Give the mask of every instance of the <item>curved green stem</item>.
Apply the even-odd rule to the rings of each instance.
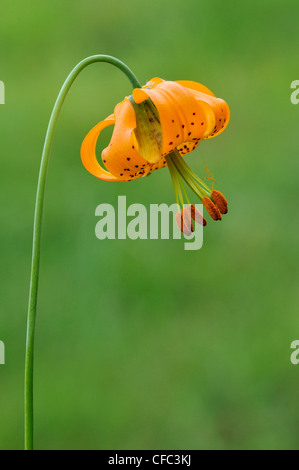
[[[120,69],[128,78],[134,88],[139,88],[140,84],[131,70],[121,61],[113,57],[106,55],[94,55],[83,60],[74,68],[65,81],[58,96],[51,115],[46,135],[42,156],[38,181],[34,219],[32,259],[27,324],[26,350],[25,361],[25,450],[33,450],[33,379],[35,330],[38,289],[40,257],[41,235],[42,221],[45,189],[48,166],[51,149],[54,135],[59,115],[67,94],[76,78],[83,69],[89,65],[98,62],[105,62],[113,65]]]

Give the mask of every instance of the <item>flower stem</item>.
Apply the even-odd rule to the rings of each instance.
[[[25,359],[25,417],[25,450],[33,450],[33,380],[34,358],[34,350],[35,330],[38,289],[40,258],[41,235],[44,198],[48,166],[55,131],[59,115],[67,94],[76,78],[83,69],[89,65],[98,62],[105,62],[113,65],[120,69],[128,78],[134,88],[140,88],[140,84],[131,70],[121,61],[111,56],[105,55],[94,55],[83,60],[74,68],[65,81],[58,96],[51,115],[46,135],[41,161],[37,190],[34,218],[32,259],[27,324],[26,350]]]

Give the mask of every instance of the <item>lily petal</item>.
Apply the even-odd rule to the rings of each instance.
[[[230,117],[230,113],[229,108],[226,102],[221,99],[216,97],[208,88],[201,84],[191,81],[178,81],[178,83],[193,91],[194,96],[206,117],[207,124],[206,129],[204,136],[205,138],[209,138],[214,137],[224,131],[224,130],[228,124]]]
[[[151,164],[141,156],[139,152],[138,145],[134,131],[136,127],[136,119],[133,107],[129,99],[126,99],[117,105],[114,111],[115,126],[109,146],[104,149],[102,153],[102,158],[105,165],[108,170],[122,181],[132,180],[145,175],[151,171]]]
[[[107,127],[115,124],[115,120],[112,114],[107,118],[96,125],[88,134],[85,138],[82,144],[81,149],[81,156],[82,162],[84,166],[91,174],[100,179],[107,181],[122,181],[116,177],[112,174],[101,167],[97,159],[95,150],[98,138],[102,130]]]
[[[205,127],[200,124],[206,119],[194,95],[193,91],[186,88],[178,83],[170,81],[160,81],[157,85],[152,88],[143,87],[142,92],[142,98],[146,95],[151,99],[156,107],[158,112],[162,130],[162,156],[166,155],[172,151],[178,146],[194,139],[199,139],[204,135]],[[193,149],[192,145],[189,151]],[[141,99],[141,95],[137,98]],[[156,78],[153,82],[158,80]]]

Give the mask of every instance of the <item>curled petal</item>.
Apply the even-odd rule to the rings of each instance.
[[[201,84],[197,82],[185,80],[180,80],[175,82],[178,83],[183,86],[191,90],[194,90],[199,92],[204,93],[211,96],[215,96],[211,90],[202,84]]]
[[[143,102],[148,99],[148,95],[147,94],[144,90],[140,88],[137,88],[133,90],[133,98],[136,103],[139,104]]]
[[[84,166],[91,174],[100,179],[107,181],[113,181],[115,182],[120,180],[112,174],[101,167],[96,157],[96,146],[98,138],[102,130],[107,127],[115,124],[114,116],[109,116],[109,117],[97,124],[88,134],[85,138],[82,144],[81,149],[81,156],[82,162]]]
[[[204,116],[192,91],[176,82],[166,81],[163,80],[151,87],[144,86],[141,93],[144,98],[146,94],[152,100],[158,112],[162,130],[162,155],[166,155],[182,144],[190,142],[189,150],[185,152],[192,151],[195,144],[200,140],[206,128],[200,124],[204,121]]]
[[[102,158],[108,170],[122,181],[126,181],[135,179],[141,176],[145,176],[151,169],[149,162],[144,159],[140,154],[134,131],[136,127],[136,119],[134,110],[132,105],[127,98],[116,106],[114,113],[115,124],[114,129],[110,143],[102,152]]]
[[[206,128],[204,136],[205,138],[209,138],[214,137],[224,131],[224,130],[228,124],[230,117],[230,113],[229,108],[226,102],[221,99],[216,97],[208,88],[201,84],[196,82],[190,81],[177,81],[182,85],[191,90],[194,96],[206,117]]]

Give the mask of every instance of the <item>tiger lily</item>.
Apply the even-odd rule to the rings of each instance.
[[[100,179],[112,182],[125,182],[149,175],[153,171],[167,166],[170,171],[178,207],[177,222],[182,232],[188,235],[194,230],[192,220],[206,226],[206,220],[193,204],[191,205],[184,186],[184,181],[199,198],[209,214],[215,220],[221,220],[223,214],[227,213],[228,209],[226,198],[219,191],[213,190],[189,168],[182,157],[196,149],[201,140],[217,136],[227,127],[230,115],[229,108],[225,101],[217,97],[204,85],[191,81],[165,81],[159,78],[153,78],[143,87],[134,89],[132,95],[127,97],[115,107],[114,113],[96,125],[88,134],[82,143],[81,154],[83,165],[91,174]],[[110,143],[102,152],[102,161],[106,168],[100,165],[96,156],[96,144],[102,130],[111,125],[115,125]],[[189,206],[185,207],[185,199]]]

